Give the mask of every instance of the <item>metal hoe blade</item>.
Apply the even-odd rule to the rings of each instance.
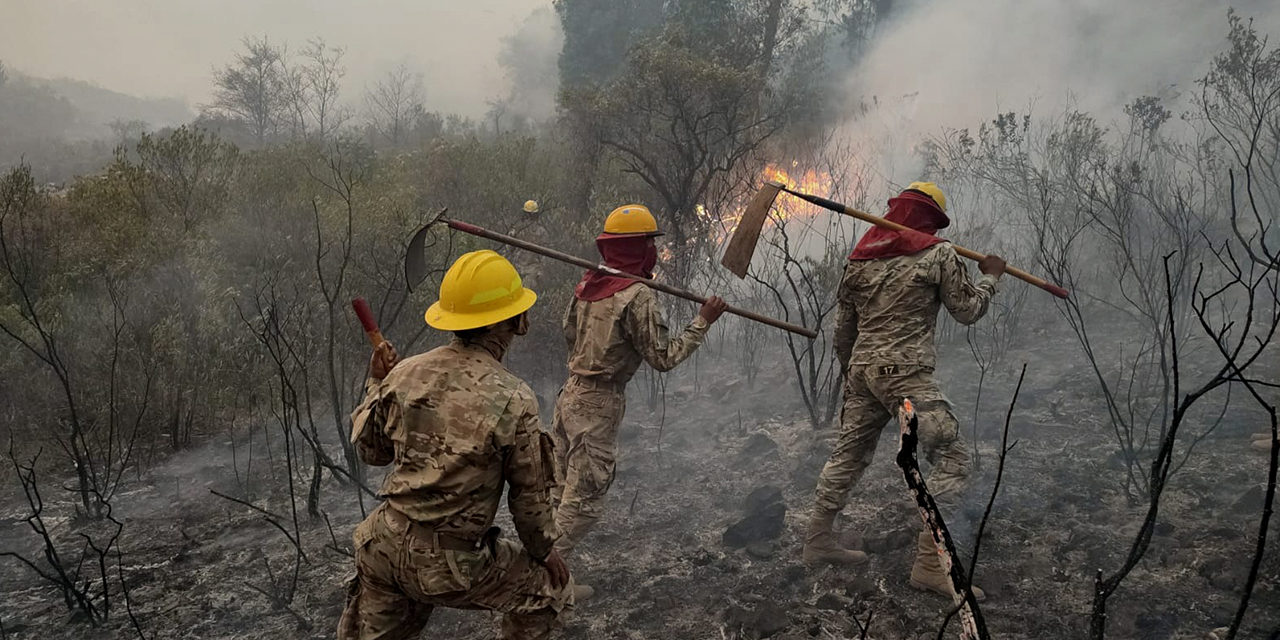
[[[410,292],[426,277],[428,270],[425,255],[425,243],[431,224],[422,226],[414,235],[407,246],[404,262],[404,267],[407,287]]]
[[[404,268],[407,288],[410,292],[426,278],[429,273],[429,269],[425,255],[426,241],[429,229],[435,224],[447,221],[444,217],[449,208],[444,207],[435,216],[426,222],[412,237],[406,249],[404,260]]]
[[[774,201],[784,185],[776,181],[769,181],[754,196],[741,217],[722,258],[721,265],[739,278],[744,278],[755,251],[763,226]]]

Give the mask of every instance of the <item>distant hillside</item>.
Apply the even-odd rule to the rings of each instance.
[[[42,86],[66,99],[77,111],[76,122],[68,133],[69,138],[96,138],[111,134],[108,126],[111,122],[136,120],[146,122],[150,129],[181,125],[195,117],[184,100],[173,98],[144,98],[113,91],[85,81],[67,78],[49,79],[27,78],[34,86]]]
[[[132,126],[114,132],[110,124],[117,121],[145,123],[145,130],[155,130],[188,122],[194,117],[184,101],[173,99],[141,98],[106,89],[83,81],[68,79],[42,79],[23,74],[0,63],[0,171],[22,160],[36,169],[42,180],[59,181],[93,170],[110,160],[114,146],[121,141],[122,131],[131,137],[140,133],[141,126]]]
[[[0,107],[7,107],[8,113],[0,114],[0,132],[23,138],[60,139],[66,141],[107,138],[113,135],[109,125],[116,121],[144,121],[151,130],[177,125],[190,121],[194,115],[183,100],[171,98],[144,98],[113,91],[85,81],[66,78],[48,79],[27,75],[0,62]]]

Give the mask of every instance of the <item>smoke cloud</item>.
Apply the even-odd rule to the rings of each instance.
[[[918,140],[950,128],[973,127],[1002,111],[1054,113],[1066,106],[1092,112],[1106,123],[1122,115],[1122,106],[1143,95],[1160,96],[1175,114],[1185,107],[1214,54],[1226,45],[1228,7],[1233,6],[1243,18],[1253,17],[1261,33],[1280,34],[1280,3],[1262,0],[1229,3],[1216,0],[1070,0],[916,0],[894,4],[895,15],[880,28],[861,64],[846,77],[851,97],[874,107],[856,126],[860,136],[887,142],[895,152],[884,162],[886,178],[895,183],[910,182],[920,166],[907,160]]]

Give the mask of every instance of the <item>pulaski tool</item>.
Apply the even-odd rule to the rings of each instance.
[[[435,223],[443,223],[452,229],[498,242],[583,268],[603,272],[613,276],[635,280],[657,291],[699,303],[706,303],[707,297],[648,278],[624,272],[574,256],[464,222],[446,219],[439,215],[435,220],[419,229],[409,243],[405,259],[406,278],[411,289],[425,278],[428,271],[424,253],[427,234]],[[733,306],[727,306],[726,312],[803,336],[811,340],[816,338],[817,332],[811,329]]]
[[[874,215],[863,212],[838,202],[792,189],[778,181],[768,181],[753,197],[742,216],[721,260],[723,266],[740,278],[745,276],[769,211],[778,195],[785,192],[828,210],[850,216],[880,227],[905,233],[917,233],[921,232]],[[1069,292],[1064,288],[1009,265],[1004,272],[1063,299],[1069,297]],[[954,250],[958,255],[974,261],[980,261],[987,256],[981,253],[953,245]]]

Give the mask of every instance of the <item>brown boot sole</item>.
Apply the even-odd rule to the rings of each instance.
[[[827,564],[842,566],[857,566],[865,564],[869,561],[869,556],[862,552],[848,560],[842,560],[820,557],[812,557],[810,554],[802,552],[802,560],[806,565],[817,566]]]
[[[952,595],[950,590],[942,590],[918,581],[913,578],[909,579],[910,586],[918,590],[925,591],[951,599]],[[977,601],[981,602],[986,600],[985,594],[979,588],[974,594]]]

